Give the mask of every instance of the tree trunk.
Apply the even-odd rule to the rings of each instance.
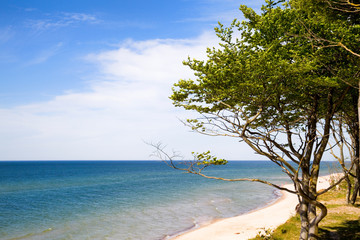
[[[355,141],[355,160],[354,158],[355,164],[354,163],[355,170],[355,180],[352,198],[350,202],[354,205],[356,201],[360,191],[360,130],[359,128],[357,130]],[[359,119],[358,123],[358,128],[359,126],[360,126],[360,115],[358,112],[358,119]],[[360,109],[360,93],[359,96],[358,109]]]
[[[327,215],[327,210],[325,206],[315,200],[311,200],[314,204],[310,203],[302,197],[300,197],[300,204],[299,211],[301,222],[301,229],[299,239],[302,240],[315,240],[319,239],[318,234],[318,225],[321,220]],[[320,211],[317,215],[313,213],[318,208],[314,205],[318,205]]]
[[[360,148],[359,150],[360,142],[360,80],[358,83],[359,90],[358,91],[358,102],[357,106],[358,108],[357,121],[358,119],[357,134],[356,142],[355,157],[355,180],[353,194],[351,199],[351,203],[354,205],[358,196],[360,192],[359,184],[360,178],[360,171],[359,160],[359,156]]]
[[[347,187],[346,198],[347,204],[350,204],[351,202],[351,195],[352,185],[348,176],[345,178],[345,179],[347,183]],[[346,174],[345,171],[344,174]]]
[[[358,83],[359,90],[358,93],[358,120],[357,124],[358,124],[357,132],[357,136],[355,144],[356,146],[355,153],[357,170],[356,173],[356,179],[357,187],[354,186],[353,203],[354,205],[356,201],[356,197],[360,195],[360,189],[359,185],[360,179],[360,80]]]
[[[302,185],[301,187],[299,183],[297,186],[297,191],[301,193],[299,197],[300,205],[299,211],[301,223],[301,229],[299,239],[302,240],[308,240],[310,235],[309,234],[309,230],[310,226],[311,216],[313,212],[313,209],[311,209],[311,204],[306,200],[305,196],[309,196],[310,191],[310,175],[309,162],[311,161],[305,161],[303,162],[302,171]]]
[[[359,150],[360,144],[360,80],[359,82],[358,100],[357,107],[358,107],[357,118],[358,122],[357,123],[357,134],[355,134],[356,138],[355,139],[355,149],[354,170],[355,176],[354,180],[355,180],[353,192],[351,199],[351,204],[355,204],[357,197],[359,194],[360,188],[359,184],[360,180],[360,171],[359,160],[359,156],[360,148]]]
[[[301,230],[299,238],[299,240],[308,240],[309,232],[309,227],[308,210],[308,204],[301,196],[299,211],[301,222]]]
[[[354,189],[351,199],[351,204],[354,205],[355,205],[356,200],[359,192],[359,183],[357,179],[354,180],[356,181],[354,185]]]
[[[351,199],[351,204],[354,205],[357,199],[357,197],[359,194],[360,187],[359,183],[360,173],[359,163],[359,159],[357,156],[354,161],[355,161],[354,167],[355,173],[354,183],[354,187]]]
[[[327,213],[327,209],[325,205],[320,202],[319,202],[316,200],[311,200],[311,205],[312,205],[316,208],[314,209],[318,208],[319,212],[315,215],[315,218],[311,219],[309,227],[309,233],[308,240],[315,240],[319,239],[318,234],[318,224],[326,217]]]
[[[311,223],[309,226],[309,233],[308,240],[315,240],[320,239],[316,236],[318,236],[318,224],[315,223]]]
[[[308,205],[308,210],[309,228],[309,232],[308,239],[310,240],[317,239],[316,237],[318,234],[318,224],[316,221],[317,214],[316,213],[316,206],[310,203]]]
[[[318,225],[315,220],[316,218],[316,206],[309,204],[309,210],[308,208],[309,215],[308,213],[309,219],[309,233],[308,240],[313,240],[317,239],[318,231]]]
[[[341,156],[339,162],[342,168],[343,173],[345,177],[345,180],[347,184],[346,198],[347,204],[350,204],[351,202],[352,184],[350,180],[349,176],[346,170],[345,160],[343,152],[343,143],[341,143],[341,147],[340,151]],[[352,143],[354,146],[354,139],[355,138],[351,137]],[[351,156],[352,160],[350,161],[354,162],[354,156]]]

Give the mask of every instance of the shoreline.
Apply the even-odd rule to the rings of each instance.
[[[161,238],[161,240],[178,240],[178,238],[181,240],[180,237],[194,231],[196,231],[204,227],[207,227],[213,224],[226,219],[246,215],[263,209],[271,206],[279,201],[283,198],[283,194],[281,190],[275,189],[273,195],[274,193],[275,198],[272,200],[266,203],[265,204],[255,208],[248,211],[232,217],[218,218],[214,218],[205,222],[195,223],[191,226],[187,228],[177,231],[165,236],[165,237]],[[291,184],[285,184],[281,186],[286,186]]]
[[[286,221],[296,213],[295,209],[298,202],[297,195],[285,191],[281,191],[281,196],[275,201],[269,204],[241,215],[233,217],[221,219],[215,219],[209,223],[199,227],[191,229],[188,231],[183,231],[164,239],[179,240],[246,240],[254,237],[261,232],[263,233],[265,230],[274,229]],[[329,185],[329,181],[334,174],[331,174],[319,177],[318,182],[317,189],[327,188]],[[289,189],[294,189],[293,184],[287,184],[283,186]]]

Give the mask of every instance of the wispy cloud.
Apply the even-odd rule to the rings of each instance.
[[[36,57],[26,63],[27,66],[39,64],[45,62],[49,59],[57,54],[63,45],[63,44],[64,43],[60,42],[50,48],[44,50],[38,53]]]
[[[29,12],[33,12],[39,10],[35,8],[25,8],[24,11]]]
[[[91,14],[79,13],[73,13],[66,12],[55,15],[53,15],[50,17],[39,19],[33,19],[27,20],[26,25],[27,25],[37,31],[43,31],[48,29],[64,27],[71,26],[75,26],[81,23],[91,23],[91,24],[100,22],[100,20],[96,18],[96,16]]]
[[[201,0],[201,6],[196,10],[198,10],[197,14],[194,14],[194,17],[189,18],[185,18],[178,22],[209,22],[214,23],[221,22],[227,24],[233,20],[234,18],[241,19],[243,18],[243,16],[239,9],[240,5],[246,5],[252,8],[256,11],[260,11],[260,6],[265,2],[262,0],[254,0],[250,1],[240,0]]]
[[[221,12],[209,12],[206,14],[200,14],[199,16],[190,18],[186,18],[179,21],[180,22],[211,22],[215,23],[219,22],[226,23],[230,22],[235,18],[240,18],[242,17],[240,11],[236,9],[232,9],[234,10],[230,10]]]
[[[0,29],[0,43],[6,42],[10,40],[15,34],[15,32],[11,26],[7,26],[7,27]]]
[[[63,13],[65,21],[66,20],[70,20],[67,22],[71,23],[71,20],[79,22],[89,22],[93,23],[98,21],[96,17],[93,15],[81,13]]]

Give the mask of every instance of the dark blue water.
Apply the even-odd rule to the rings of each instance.
[[[263,184],[244,182],[225,182],[206,179],[169,168],[161,161],[61,161],[47,162],[39,161],[37,162],[0,162],[0,239],[128,239],[145,240],[160,239],[177,232],[192,227],[197,224],[219,218],[234,216],[260,207],[276,199],[279,195],[273,189]],[[204,173],[211,175],[231,178],[250,177],[266,179],[282,184],[288,183],[288,179],[277,166],[270,162],[262,161],[234,161],[225,166],[212,167]]]

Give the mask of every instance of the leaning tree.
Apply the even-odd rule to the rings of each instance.
[[[301,225],[300,239],[313,239],[317,238],[318,224],[327,214],[327,208],[317,200],[318,196],[329,190],[330,188],[317,192],[316,188],[319,174],[321,160],[327,148],[332,131],[336,130],[332,125],[335,115],[339,110],[350,88],[328,69],[334,59],[331,54],[327,54],[314,47],[309,39],[298,37],[307,30],[295,22],[301,12],[289,6],[278,7],[270,0],[260,14],[245,6],[240,8],[247,20],[242,22],[234,20],[230,27],[219,26],[215,29],[221,41],[220,48],[207,48],[207,61],[202,61],[189,58],[184,64],[190,67],[195,73],[196,79],[181,80],[175,84],[171,98],[175,106],[200,113],[199,118],[187,120],[187,124],[194,130],[206,135],[235,137],[246,143],[257,153],[266,157],[281,168],[287,174],[294,184],[294,189],[285,189],[272,183],[257,179],[236,179],[234,180],[258,181],[298,195],[300,207]],[[170,162],[171,166],[192,173],[207,177],[202,170],[211,164],[226,164],[225,160],[212,157],[207,153],[202,154],[194,154],[197,161],[185,168],[177,166],[174,162]],[[241,32],[241,38],[233,38],[234,31]],[[164,153],[158,145],[159,154]],[[217,178],[230,181],[234,179]]]

